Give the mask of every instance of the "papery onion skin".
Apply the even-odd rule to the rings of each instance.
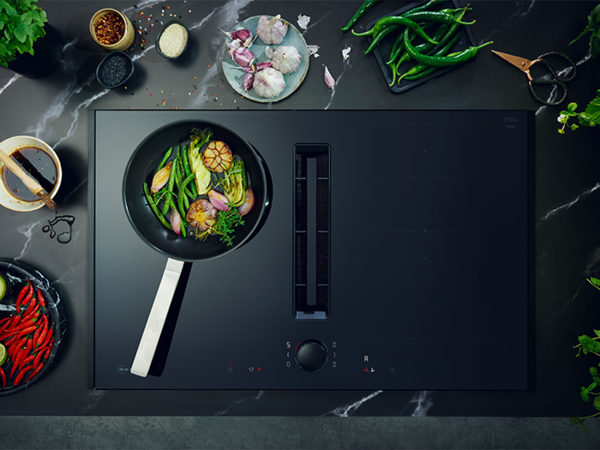
[[[271,98],[280,95],[285,89],[285,82],[283,74],[275,69],[271,68],[266,68],[255,75],[253,88],[258,95],[264,98]]]
[[[257,28],[257,34],[265,44],[269,45],[276,44],[276,45],[281,44],[288,30],[288,26],[286,25],[280,20],[281,16],[277,14],[273,19],[269,20],[267,16],[262,16],[259,20]]]
[[[302,58],[296,48],[292,46],[279,46],[274,51],[272,59],[272,67],[278,70],[285,75],[295,72],[299,69]]]
[[[209,190],[208,195],[210,202],[217,210],[224,211],[229,211],[229,206],[227,205],[228,201],[226,197],[222,194],[214,190]]]
[[[254,206],[255,202],[255,198],[252,190],[249,186],[245,193],[245,199],[243,203],[239,206],[238,210],[238,214],[241,216],[248,214],[252,209]]]

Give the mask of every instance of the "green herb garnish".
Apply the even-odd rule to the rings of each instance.
[[[579,36],[573,40],[570,44],[572,44],[577,41],[581,38],[588,33],[591,33],[589,44],[590,49],[592,58],[596,58],[596,57],[600,52],[600,4],[593,9],[588,17],[588,24]]]
[[[571,117],[577,117],[581,126],[594,126],[600,123],[600,89],[599,89],[596,96],[587,106],[584,112],[577,112],[576,110],[578,106],[577,103],[570,103],[567,110],[561,111],[557,121],[563,125],[558,131],[561,134],[565,134],[565,128],[569,128],[574,131],[580,127],[575,124],[569,124],[568,121]]]
[[[244,225],[244,221],[236,209],[238,208],[230,207],[229,211],[218,211],[218,215],[215,224],[212,228],[213,232],[221,235],[220,240],[228,246],[232,246],[235,237],[233,234],[234,230],[237,226]]]

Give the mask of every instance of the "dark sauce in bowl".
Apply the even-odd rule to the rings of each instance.
[[[42,149],[34,147],[25,147],[14,152],[9,156],[15,161],[40,184],[45,191],[50,194],[54,188],[57,180],[57,168],[55,163],[51,156]],[[22,181],[5,166],[2,171],[2,180],[8,192],[17,199],[28,202],[34,202],[40,200],[39,197],[34,194],[24,185]]]

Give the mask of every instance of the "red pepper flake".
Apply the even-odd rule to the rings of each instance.
[[[95,34],[99,42],[105,45],[111,45],[120,41],[124,35],[125,29],[125,24],[122,18],[117,13],[108,13],[99,19],[95,26]]]

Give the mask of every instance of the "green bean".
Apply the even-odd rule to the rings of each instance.
[[[190,174],[195,176],[193,173],[189,164],[188,154],[187,149],[185,145],[183,145],[182,148],[182,159],[185,170],[186,176],[189,176]],[[193,183],[190,188],[191,190],[190,194],[191,199],[195,199],[198,196],[196,188],[195,183]]]
[[[161,223],[166,227],[171,230],[173,229],[170,224],[160,212],[157,206],[152,197],[149,189],[147,183],[144,183],[144,192],[146,199],[152,210]]]
[[[156,172],[157,172],[163,168],[171,154],[173,149],[173,147],[171,147],[165,154],[161,162],[156,170]]]
[[[164,216],[167,212],[169,207],[172,203],[173,190],[175,182],[175,170],[176,164],[174,163],[171,167],[166,195],[165,196],[165,203],[162,210],[162,213]]]

